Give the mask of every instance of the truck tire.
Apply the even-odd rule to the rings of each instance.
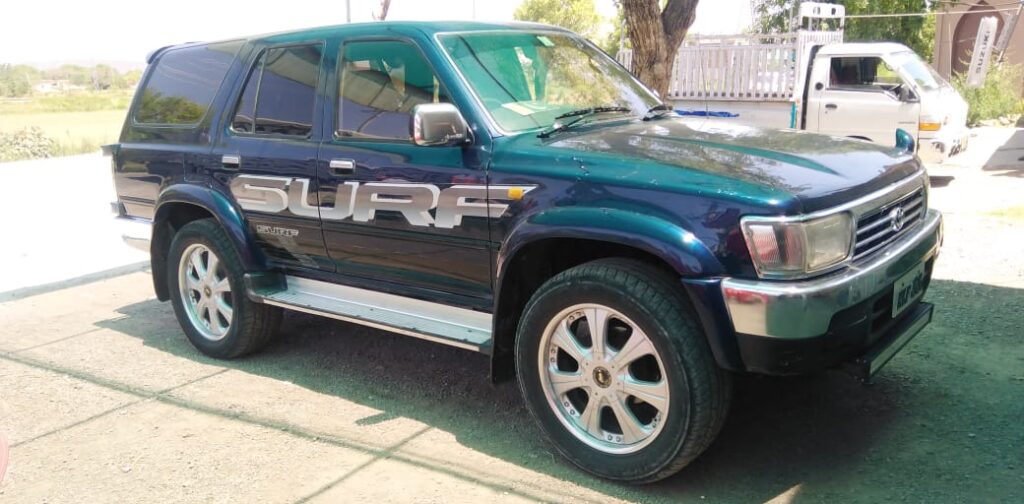
[[[222,228],[213,219],[201,219],[186,224],[174,235],[168,256],[167,273],[171,301],[178,321],[191,343],[204,354],[218,359],[232,359],[255,351],[266,345],[277,331],[282,315],[280,308],[254,302],[246,295],[240,258]]]
[[[516,365],[520,386],[528,410],[557,450],[577,466],[600,477],[634,483],[652,482],[673,475],[693,460],[712,443],[724,422],[731,396],[731,376],[717,366],[690,302],[670,274],[636,260],[602,259],[561,272],[541,286],[527,304],[516,337]]]

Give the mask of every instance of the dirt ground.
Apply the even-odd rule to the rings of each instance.
[[[203,357],[184,338],[168,305],[155,300],[147,273],[137,273],[0,302],[0,433],[10,444],[10,467],[0,487],[0,502],[328,502],[351,501],[451,502],[561,501],[729,502],[1024,502],[1024,219],[1004,211],[1024,204],[1024,129],[986,133],[963,159],[933,169],[932,205],[946,211],[946,240],[927,299],[936,304],[935,320],[866,387],[839,371],[796,379],[740,378],[729,419],[717,442],[691,466],[666,481],[643,487],[618,485],[587,476],[551,452],[529,418],[513,384],[490,386],[487,357],[422,341],[304,315],[288,315],[278,340],[266,352],[228,363]]]

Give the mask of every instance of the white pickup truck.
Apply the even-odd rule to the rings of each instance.
[[[889,146],[896,145],[896,129],[903,129],[915,141],[918,154],[926,161],[939,162],[966,149],[969,131],[966,125],[967,105],[957,91],[908,47],[895,43],[843,43],[844,8],[840,5],[805,2],[800,7],[800,29],[791,34],[700,37],[689,40],[678,50],[668,97],[677,109],[699,113],[718,112],[737,115],[731,120],[763,127],[798,129],[844,137],[858,138]],[[621,51],[619,60],[629,68],[631,61],[630,51]]]

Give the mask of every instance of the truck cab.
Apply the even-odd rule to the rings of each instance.
[[[902,129],[918,140],[918,153],[925,161],[939,161],[966,148],[969,131],[966,126],[967,104],[951,85],[940,76],[915,53],[904,45],[892,43],[842,43],[823,45],[815,51],[808,81],[805,129],[825,134],[862,139],[885,145],[895,145],[894,131]]]

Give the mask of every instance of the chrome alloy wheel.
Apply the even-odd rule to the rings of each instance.
[[[230,284],[227,276],[227,272],[211,249],[204,245],[196,243],[188,246],[181,255],[179,266],[179,288],[183,306],[193,327],[205,338],[211,341],[219,341],[227,335],[232,320],[233,310]]]
[[[612,454],[626,454],[640,450],[656,439],[664,424],[669,410],[670,393],[664,365],[652,342],[636,324],[620,313],[608,307],[594,304],[584,304],[570,307],[556,315],[548,324],[541,339],[538,368],[545,395],[556,416],[576,438],[599,451]]]

